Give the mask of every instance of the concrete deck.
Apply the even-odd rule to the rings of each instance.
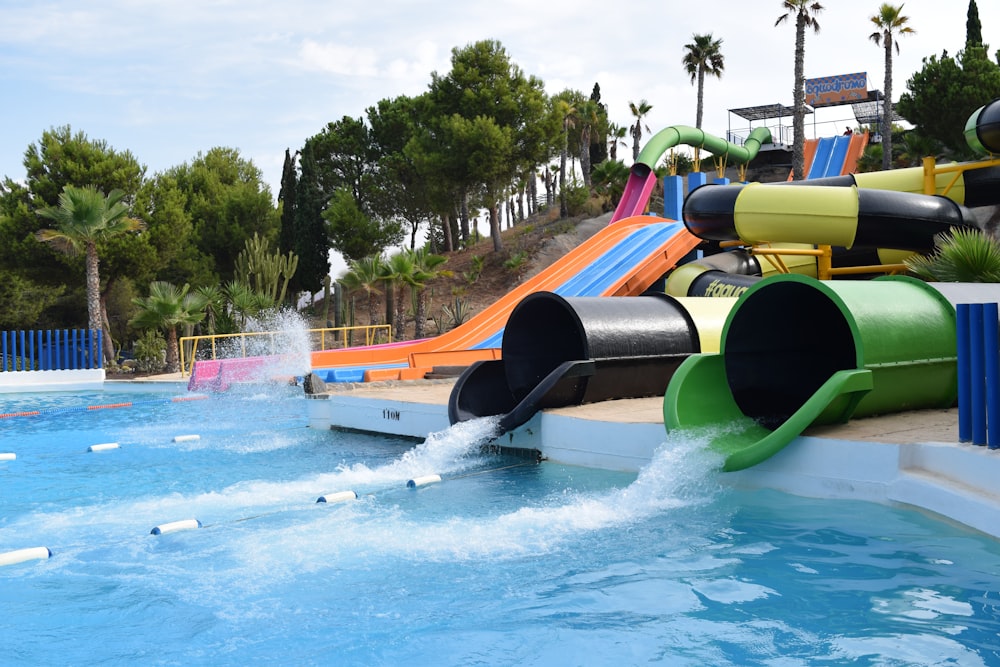
[[[811,428],[775,456],[750,469],[722,475],[725,481],[744,488],[771,488],[802,496],[904,504],[925,509],[1000,539],[1000,452],[958,442],[957,409],[914,411]],[[547,460],[574,465],[638,472],[668,440],[662,418],[662,397],[613,401],[541,411],[522,427],[501,437],[498,445],[520,449],[535,449]],[[308,397],[307,410],[311,428],[339,428],[397,435],[419,439],[448,427],[447,404],[454,380],[360,385],[330,385],[328,393]]]

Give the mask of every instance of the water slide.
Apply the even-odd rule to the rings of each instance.
[[[766,278],[747,288],[727,317],[718,354],[690,355],[675,371],[664,396],[664,421],[667,429],[707,429],[713,447],[725,455],[725,470],[740,470],[754,465],[776,453],[809,426],[846,421],[851,418],[916,409],[951,407],[957,396],[957,351],[955,304],[974,298],[975,285],[949,285],[947,290],[902,275],[867,281],[822,281],[790,274]],[[848,188],[828,189],[857,192],[855,208],[836,202],[829,204],[841,220],[827,220],[827,200],[815,200],[819,213],[818,232],[841,238],[847,228],[864,239],[889,240],[895,245],[918,246],[937,222],[967,224],[968,208],[1000,204],[1000,163],[994,159],[947,175],[954,183],[954,201],[915,193],[909,169],[857,177],[896,185],[888,206],[862,205],[860,182]],[[974,112],[965,130],[969,145],[985,153],[1000,154],[1000,98]],[[774,188],[775,214],[785,212],[786,196],[823,195],[808,186]],[[708,226],[745,232],[742,224]],[[934,186],[933,173],[921,178],[927,188]],[[780,221],[776,229],[790,228]]]
[[[499,415],[499,435],[526,423],[538,410],[622,398],[633,398],[663,395],[672,374],[692,353],[719,350],[722,326],[736,299],[677,299],[661,294],[622,298],[564,297],[548,292],[537,292],[524,298],[511,313],[502,340],[502,358],[473,363],[459,378],[449,397],[449,418],[452,424],[482,416]]]
[[[856,171],[858,161],[864,152],[868,142],[869,134],[865,132],[838,136],[807,140],[805,146],[805,171],[807,180],[850,174]],[[794,173],[789,173],[788,181],[793,179]]]
[[[534,292],[551,291],[568,296],[624,296],[642,293],[695,247],[700,241],[688,233],[682,224],[651,216],[640,216],[609,225],[534,277],[523,283],[466,323],[434,338],[402,344],[371,346],[312,353],[312,368],[326,381],[340,379],[333,376],[339,367],[349,376],[363,369],[395,365],[426,369],[432,366],[457,365],[465,366],[475,360],[496,358],[507,317],[520,300]]]
[[[679,125],[666,128],[653,136],[642,150],[631,168],[628,180],[621,199],[612,218],[613,222],[643,213],[656,181],[656,176],[653,169],[661,157],[671,148],[684,144],[698,148],[703,148],[716,157],[729,163],[738,164],[747,163],[756,156],[761,145],[772,141],[768,128],[756,128],[751,132],[744,145],[740,146],[706,133],[700,129],[688,126]]]

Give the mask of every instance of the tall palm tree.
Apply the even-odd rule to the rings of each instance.
[[[128,216],[128,206],[123,202],[125,192],[115,189],[106,196],[93,186],[81,187],[66,185],[59,197],[59,204],[37,211],[39,215],[55,222],[55,228],[39,230],[36,236],[40,241],[52,243],[61,250],[70,254],[85,253],[86,292],[88,315],[88,328],[94,331],[102,330],[98,242],[127,232],[143,229],[145,225],[142,221]],[[110,332],[104,334],[110,337]]]
[[[637,161],[640,150],[640,144],[643,134],[643,128],[646,132],[650,132],[650,128],[644,122],[645,116],[654,108],[644,99],[637,104],[630,101],[629,104],[630,110],[635,120],[634,124],[630,126],[629,133],[633,140],[633,162]]]
[[[806,28],[812,28],[815,34],[821,29],[815,16],[825,8],[818,2],[807,0],[783,0],[783,7],[786,11],[775,21],[775,27],[794,16],[796,31],[794,64],[793,115],[793,172],[796,179],[804,179],[805,153],[804,149],[805,139],[805,116],[804,67],[805,33]]]
[[[576,107],[569,101],[564,99],[559,99],[556,103],[556,110],[562,124],[563,138],[563,145],[560,154],[559,179],[560,209],[560,217],[568,217],[568,206],[566,198],[566,165],[569,149],[569,129],[574,127],[577,111]]]
[[[713,39],[712,33],[699,35],[695,34],[692,42],[683,46],[686,51],[682,59],[682,63],[690,77],[692,85],[697,82],[697,93],[696,128],[702,128],[704,95],[704,86],[705,76],[710,75],[720,79],[724,70],[724,57],[721,52],[722,39]]]
[[[893,113],[892,90],[892,47],[894,43],[898,55],[900,44],[892,37],[916,33],[915,30],[908,26],[909,17],[902,15],[903,5],[895,6],[888,3],[881,3],[877,13],[869,18],[877,29],[869,37],[875,44],[884,47],[885,68],[883,92],[883,110],[880,131],[883,147],[882,169],[887,171],[892,165],[892,123]]]
[[[379,256],[374,255],[358,260],[351,260],[348,264],[348,271],[341,277],[341,281],[349,291],[362,290],[368,298],[369,325],[376,325],[379,320],[379,298],[382,294],[382,277],[384,260]]]
[[[607,129],[608,153],[610,161],[617,161],[617,152],[618,146],[626,147],[626,144],[624,140],[629,129],[610,122]]]
[[[580,103],[577,110],[577,116],[581,129],[580,152],[581,171],[583,176],[585,186],[591,187],[591,165],[590,160],[591,140],[593,133],[593,129],[599,125],[601,108],[598,102],[588,99]]]
[[[168,282],[156,281],[151,283],[148,297],[134,298],[133,302],[139,309],[136,315],[130,322],[133,326],[146,329],[158,329],[164,331],[167,337],[166,372],[170,373],[179,371],[179,352],[177,327],[183,325],[193,325],[201,321],[205,316],[205,309],[208,302],[205,296],[197,292],[190,292],[190,285],[186,284],[180,288]]]

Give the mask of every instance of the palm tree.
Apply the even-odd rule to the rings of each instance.
[[[824,9],[820,3],[807,0],[783,0],[783,6],[786,11],[775,21],[775,26],[787,21],[789,17],[794,16],[796,29],[794,71],[793,108],[793,172],[796,179],[804,178],[805,153],[804,149],[805,139],[804,53],[805,47],[805,28],[812,28],[815,34],[819,32],[820,27],[815,16]]]
[[[902,15],[903,4],[896,6],[882,2],[877,13],[870,17],[870,21],[875,25],[876,29],[869,37],[875,44],[883,46],[884,50],[885,67],[883,93],[883,111],[880,130],[883,147],[883,155],[882,166],[883,170],[888,170],[892,163],[892,123],[893,113],[892,90],[892,47],[895,42],[897,55],[899,51],[899,43],[892,38],[894,34],[898,36],[910,34],[914,34],[915,30],[906,25],[909,21],[909,17]]]
[[[415,269],[413,276],[416,299],[415,310],[415,316],[414,339],[420,339],[425,337],[425,325],[427,318],[427,282],[436,278],[440,275],[438,267],[447,261],[446,257],[431,253],[423,247],[411,252],[411,254]]]
[[[589,188],[591,184],[591,170],[590,155],[592,131],[600,122],[600,116],[601,108],[598,102],[588,99],[581,102],[577,110],[577,116],[581,128],[580,151],[581,170],[585,186]]]
[[[177,327],[181,325],[195,325],[205,317],[205,309],[208,302],[205,296],[197,292],[190,292],[190,286],[186,284],[180,288],[170,283],[162,281],[151,282],[149,297],[133,299],[133,303],[140,309],[130,322],[133,326],[146,329],[158,329],[164,331],[167,339],[166,372],[170,373],[179,371],[179,352]]]
[[[405,314],[407,299],[405,299],[407,289],[412,288],[415,283],[416,268],[411,254],[407,251],[401,251],[392,256],[383,265],[382,279],[388,286],[386,291],[393,290],[393,298],[394,310],[392,323],[396,341],[405,340],[406,319]]]
[[[559,99],[556,103],[556,109],[562,124],[563,138],[563,145],[560,154],[559,179],[560,201],[560,217],[568,217],[568,206],[566,196],[566,165],[569,148],[569,129],[574,127],[577,110],[575,106],[569,101],[565,99]]]
[[[696,128],[701,129],[703,120],[704,84],[705,76],[710,75],[721,79],[724,69],[724,57],[721,52],[722,39],[713,39],[713,35],[711,33],[701,35],[693,34],[693,42],[683,46],[686,51],[681,61],[693,84],[697,81],[697,95]]]
[[[613,123],[609,123],[607,130],[607,137],[609,153],[609,160],[613,161],[617,161],[617,149],[619,145],[625,148],[626,144],[624,140],[627,135],[628,129]]]
[[[44,242],[51,242],[60,249],[70,254],[85,252],[86,291],[88,314],[88,328],[94,331],[102,330],[98,242],[128,232],[145,228],[143,221],[128,216],[128,206],[123,202],[125,192],[115,189],[106,196],[93,186],[81,187],[66,185],[59,197],[59,204],[37,211],[39,215],[55,222],[55,229],[41,229],[35,237]]]
[[[358,260],[351,260],[348,264],[348,271],[341,277],[341,281],[349,291],[362,290],[367,297],[368,303],[369,325],[376,325],[379,320],[379,298],[382,294],[381,288],[384,260],[379,256],[374,255]]]
[[[629,129],[629,133],[633,140],[633,162],[637,161],[640,150],[640,145],[644,127],[646,132],[650,132],[650,128],[644,122],[644,117],[654,108],[643,98],[638,105],[630,101],[629,104],[630,110],[635,120],[634,124]]]

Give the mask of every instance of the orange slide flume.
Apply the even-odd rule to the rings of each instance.
[[[528,294],[541,291],[557,291],[573,279],[604,264],[611,265],[617,273],[596,288],[590,283],[580,288],[583,292],[567,293],[563,296],[629,296],[641,294],[692,250],[700,241],[681,224],[653,216],[635,216],[605,227],[541,272],[513,289],[503,297],[464,324],[434,338],[404,343],[312,352],[312,369],[374,365],[405,364],[415,369],[425,369],[430,366],[467,365],[478,359],[499,358],[499,344],[483,346],[485,342],[502,330],[513,308]],[[368,370],[365,379],[417,376],[397,368]]]

